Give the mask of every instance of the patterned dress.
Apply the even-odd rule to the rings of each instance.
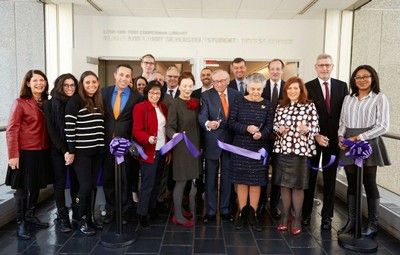
[[[257,152],[259,150],[266,147],[268,137],[272,129],[272,109],[269,101],[262,100],[261,102],[256,102],[250,101],[243,97],[237,97],[235,101],[230,106],[229,126],[234,131],[233,145],[253,151]],[[256,160],[232,153],[231,159],[231,176],[233,183],[258,186],[266,185],[266,177],[267,165],[263,165],[262,160]],[[259,140],[254,140],[252,135],[246,131],[249,125],[259,126],[262,136]]]

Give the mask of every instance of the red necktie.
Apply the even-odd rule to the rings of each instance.
[[[323,84],[325,88],[325,103],[328,114],[330,113],[330,93],[328,85],[328,82],[323,82]]]

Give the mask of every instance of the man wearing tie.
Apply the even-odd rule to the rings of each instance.
[[[162,91],[165,95],[163,101],[167,107],[168,108],[172,103],[173,99],[177,98],[179,96],[180,92],[178,88],[178,81],[180,74],[179,69],[175,66],[169,66],[166,72],[165,78],[166,86],[163,86]]]
[[[211,81],[212,70],[207,67],[206,67],[201,70],[200,77],[202,83],[202,87],[193,91],[191,97],[196,98],[200,100],[201,96],[202,93],[212,88],[212,79]]]
[[[217,193],[219,189],[221,193],[219,206],[221,218],[233,222],[233,217],[230,211],[230,202],[231,188],[232,184],[228,172],[230,167],[229,163],[230,157],[229,153],[220,149],[217,144],[217,139],[224,142],[230,143],[232,140],[232,134],[228,127],[229,104],[233,102],[236,96],[240,96],[239,92],[231,88],[227,88],[229,81],[229,75],[226,71],[220,70],[215,70],[212,75],[212,88],[202,93],[201,98],[201,109],[198,117],[200,125],[204,131],[204,156],[206,159],[206,195],[207,205],[206,214],[203,219],[204,223],[214,221],[216,217],[217,207]],[[218,185],[217,178],[219,168],[221,172],[220,190],[217,186]]]
[[[343,101],[348,92],[347,83],[330,77],[333,69],[332,57],[327,54],[320,54],[317,58],[315,67],[318,77],[306,83],[306,86],[309,94],[309,98],[315,103],[319,118],[320,133],[314,137],[317,142],[317,155],[310,159],[311,166],[318,166],[322,154],[322,166],[324,166],[329,162],[331,155],[336,156],[336,159],[333,164],[323,169],[323,205],[321,213],[322,218],[321,229],[326,230],[330,230],[334,207],[335,191],[336,175],[338,164],[338,156],[339,152],[338,141],[338,132],[340,115]],[[310,224],[311,215],[313,206],[315,187],[318,171],[310,169],[309,189],[305,190],[302,217],[303,215],[302,225],[306,226]]]
[[[262,97],[266,100],[271,102],[272,109],[274,114],[279,100],[281,100],[283,96],[283,90],[285,82],[282,78],[284,67],[284,62],[279,59],[272,59],[268,64],[268,70],[270,78],[266,81],[266,85],[263,91]],[[269,197],[270,211],[273,218],[279,220],[281,213],[278,207],[279,202],[280,198],[280,186],[272,184],[271,185],[270,193]],[[264,215],[268,198],[267,195],[267,187],[263,186],[261,189],[258,212],[258,215]],[[270,163],[273,158],[272,150],[274,145],[275,135],[271,133],[268,142],[268,152],[270,156]],[[272,175],[274,175],[274,169],[272,169]],[[266,174],[268,175],[268,171]]]
[[[132,79],[132,67],[128,65],[122,64],[123,65],[118,65],[114,74],[115,81],[115,85],[106,87],[102,89],[103,102],[105,110],[104,114],[105,128],[105,142],[107,146],[114,137],[131,138],[132,122],[132,110],[135,104],[139,102],[142,98],[137,92],[133,92],[128,85],[129,85]],[[110,223],[114,218],[115,202],[114,157],[109,150],[105,150],[104,169],[104,183],[103,187],[106,200],[106,208],[107,214],[104,223]],[[130,156],[125,156],[125,172],[122,172],[122,201],[123,209],[127,209],[131,191],[129,187],[132,187],[131,178],[126,178],[133,176]]]
[[[237,90],[243,95],[245,94],[246,89],[246,85],[244,81],[244,79],[246,75],[247,69],[245,60],[243,58],[237,57],[232,61],[231,65],[231,69],[234,75],[234,79],[229,82],[229,88],[231,88]]]

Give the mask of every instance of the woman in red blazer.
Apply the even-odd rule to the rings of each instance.
[[[132,136],[137,142],[143,146],[145,152],[148,157],[146,160],[141,159],[141,187],[137,212],[139,219],[139,226],[143,229],[149,228],[148,217],[148,212],[155,209],[160,186],[160,181],[163,173],[165,157],[161,156],[159,150],[166,142],[166,135],[165,130],[167,115],[167,108],[162,102],[162,94],[161,90],[162,86],[158,81],[151,81],[144,89],[143,94],[145,100],[134,107],[133,114],[133,123]]]
[[[51,181],[51,174],[49,164],[49,158],[48,150],[49,146],[47,130],[42,105],[47,100],[48,94],[48,86],[47,79],[44,73],[39,70],[30,70],[26,74],[22,82],[19,98],[14,102],[11,112],[6,132],[8,155],[9,161],[5,184],[16,190],[14,195],[17,211],[17,238],[26,240],[32,238],[24,223],[28,223],[38,228],[49,228],[49,223],[40,221],[35,215],[35,209],[38,199],[40,189],[45,188]]]

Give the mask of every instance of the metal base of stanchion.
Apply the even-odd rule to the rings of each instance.
[[[102,246],[109,248],[119,248],[128,246],[135,242],[137,237],[136,233],[127,233],[119,234],[110,231],[106,233],[101,236],[101,242]]]
[[[346,249],[357,252],[366,253],[372,253],[377,251],[378,246],[377,242],[373,239],[366,237],[364,237],[356,238],[351,235],[347,234],[342,234],[338,236],[338,241],[339,245]]]

